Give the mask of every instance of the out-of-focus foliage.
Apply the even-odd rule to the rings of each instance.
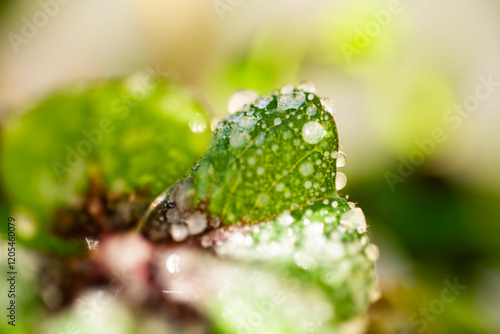
[[[5,125],[2,138],[2,181],[5,187],[6,196],[14,212],[23,213],[31,217],[33,226],[30,235],[19,234],[20,241],[43,248],[64,250],[64,246],[49,236],[48,232],[53,225],[55,210],[63,210],[81,202],[93,181],[98,182],[105,193],[120,196],[138,192],[146,201],[152,199],[180,176],[205,149],[208,143],[209,131],[208,119],[201,104],[190,91],[165,79],[152,77],[141,73],[127,80],[93,85],[83,88],[68,89],[53,95],[20,117],[13,119]]]

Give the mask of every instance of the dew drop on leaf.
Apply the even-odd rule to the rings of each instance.
[[[287,94],[293,92],[294,89],[292,85],[286,85],[282,87],[280,93],[283,94]]]
[[[196,212],[192,214],[186,219],[186,223],[190,234],[193,235],[198,234],[202,232],[206,229],[207,225],[207,219],[205,214],[201,212]]]
[[[344,173],[340,172],[337,172],[335,182],[335,187],[337,190],[341,190],[342,189],[346,186],[347,180],[347,178]]]
[[[230,141],[230,145],[235,148],[239,148],[243,147],[248,143],[251,138],[249,134],[246,132],[235,132],[231,137]]]
[[[378,260],[379,256],[379,251],[378,247],[374,244],[370,244],[366,247],[365,251],[365,255],[366,254],[369,260],[374,262]]]
[[[260,109],[262,109],[266,108],[273,99],[271,96],[260,96],[255,102],[255,106]]]
[[[328,113],[329,112],[332,116],[333,118],[335,111],[336,108],[335,107],[334,101],[330,98],[324,97],[320,99],[320,101],[322,105]]]
[[[263,133],[259,134],[255,140],[255,144],[258,146],[262,146],[265,142],[266,133]]]
[[[278,101],[278,110],[283,111],[290,109],[298,109],[305,101],[305,95],[301,92],[293,92],[291,93],[290,93],[279,96]]]
[[[311,121],[303,125],[302,132],[302,136],[305,142],[309,143],[310,144],[315,144],[319,142],[324,138],[325,134],[325,130],[323,126],[319,123],[312,121]]]
[[[283,226],[288,226],[292,224],[294,220],[289,211],[285,211],[276,218],[279,223]]]
[[[259,120],[255,117],[251,116],[243,116],[238,123],[238,126],[247,131],[254,127],[258,121]]]
[[[367,226],[365,217],[363,212],[359,207],[343,213],[340,220],[340,224],[352,230],[356,230],[357,232],[362,233],[366,232]]]
[[[340,151],[338,151],[337,158],[336,166],[340,168],[345,166],[347,161],[347,158],[344,152]]]
[[[303,81],[302,81],[297,85],[297,89],[309,93],[314,93],[316,89],[314,84],[311,81],[305,80]]]
[[[218,128],[219,125],[222,120],[222,118],[218,117],[216,117],[212,119],[210,123],[210,127],[212,131],[213,131]]]
[[[307,115],[311,116],[311,117],[315,115],[317,111],[317,107],[313,104],[310,104],[306,109],[306,111]]]
[[[314,168],[312,164],[309,162],[305,162],[301,164],[299,168],[299,172],[304,176],[307,176],[313,173],[314,172]]]
[[[251,104],[259,97],[259,94],[254,91],[246,89],[241,89],[243,90],[239,90],[232,94],[228,100],[228,113],[233,114],[239,111],[243,110],[243,106]]]
[[[170,229],[170,233],[174,241],[175,241],[179,242],[184,240],[188,237],[189,233],[188,228],[183,224],[173,223]]]

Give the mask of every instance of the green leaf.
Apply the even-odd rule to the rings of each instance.
[[[206,149],[209,139],[208,119],[202,106],[189,90],[164,79],[139,74],[126,80],[95,84],[82,88],[67,89],[51,96],[20,117],[12,120],[4,126],[1,144],[2,182],[5,186],[6,196],[14,212],[27,212],[35,222],[37,232],[42,233],[19,238],[27,242],[31,241],[42,247],[50,247],[46,242],[56,211],[75,207],[75,203],[81,203],[90,191],[91,180],[97,184],[100,192],[122,197],[137,192],[147,204],[167,186],[179,178]]]
[[[214,135],[213,144],[192,175],[195,192],[195,204],[208,201],[211,214],[220,216],[226,225],[240,221],[255,222],[274,215],[284,210],[302,206],[314,200],[335,195],[335,168],[338,145],[336,125],[332,115],[323,107],[318,97],[311,93],[296,90],[286,94],[273,94],[261,97],[245,110],[230,117],[222,123]]]
[[[261,304],[269,304],[269,295],[273,290],[266,282],[287,277],[300,284],[291,289],[321,297],[311,304],[329,302],[332,311],[330,315],[294,314],[294,305],[312,303],[310,298],[289,303],[274,308],[273,314],[264,314],[261,332],[304,333],[303,320],[322,325],[320,332],[335,332],[347,321],[366,312],[369,303],[379,297],[373,265],[379,253],[376,246],[369,244],[366,234],[367,225],[362,210],[338,196],[336,187],[337,159],[345,159],[339,155],[337,131],[333,115],[333,100],[321,98],[302,89],[285,87],[282,91],[259,97],[219,124],[208,151],[188,175],[163,193],[152,205],[141,226],[148,237],[155,241],[181,241],[189,239],[239,267],[235,271],[251,277],[252,269],[263,271],[272,278],[258,282],[229,274],[212,274],[217,279],[221,278],[231,289],[223,294],[224,298],[209,299],[204,302],[215,330],[222,333],[240,330],[248,321],[248,314],[262,312]],[[253,95],[246,91],[229,102],[246,100]],[[270,291],[257,297],[253,292],[266,290]],[[200,237],[195,237],[202,232],[208,232]]]
[[[329,321],[333,326],[365,312],[370,303],[378,298],[379,291],[376,285],[374,262],[378,256],[378,248],[369,242],[365,233],[367,226],[362,210],[338,197],[330,197],[290,212],[286,211],[274,219],[254,225],[244,225],[225,227],[212,232],[202,238],[202,245],[211,249],[222,258],[229,258],[240,264],[245,264],[274,272],[277,277],[295,277],[301,284],[300,292],[315,288],[319,288],[333,306],[333,314]]]
[[[333,100],[318,97],[313,93],[291,88],[285,93],[274,92],[257,98],[253,103],[242,106],[243,110],[229,117],[220,124],[214,134],[209,150],[185,180],[165,194],[166,198],[165,203],[170,201],[170,205],[180,205],[180,211],[193,211],[197,208],[203,208],[213,217],[221,220],[225,226],[238,222],[255,223],[274,216],[285,210],[292,210],[337,194],[335,184],[338,149],[337,131],[333,115],[334,109]],[[163,229],[161,221],[166,213],[162,205],[149,219],[155,221],[153,229]],[[184,203],[176,203],[175,197],[182,197]],[[186,198],[175,193],[190,194]],[[238,100],[238,96],[232,100]]]

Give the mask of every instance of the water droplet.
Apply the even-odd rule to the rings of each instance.
[[[342,214],[340,221],[340,224],[352,230],[355,230],[359,232],[357,233],[362,233],[366,232],[367,226],[365,217],[362,210],[360,208],[356,208],[354,209],[349,211]]]
[[[307,98],[309,99],[307,100],[313,100],[314,99],[314,95],[313,94],[309,94]]]
[[[213,244],[213,243],[209,238],[203,237],[201,243],[202,247],[207,248],[207,247],[211,247]]]
[[[293,92],[288,94],[280,95],[278,99],[278,110],[282,111],[290,109],[298,109],[305,101],[305,96],[303,93],[299,92]]]
[[[230,115],[227,119],[228,122],[233,123],[238,123],[240,120],[244,115],[244,113],[235,113],[237,114]]]
[[[186,219],[186,223],[190,234],[193,235],[198,234],[202,232],[206,229],[207,225],[207,219],[205,214],[199,211],[192,214]]]
[[[233,114],[244,109],[243,108],[246,104],[251,104],[260,96],[254,91],[246,89],[241,89],[243,90],[239,90],[232,94],[228,100],[228,110],[229,114]]]
[[[266,135],[265,133],[260,133],[262,134],[259,134],[255,140],[255,144],[258,146],[262,146],[264,144]]]
[[[176,223],[171,225],[170,232],[171,236],[174,241],[179,242],[184,240],[188,237],[189,233],[188,228],[183,224],[178,224]]]
[[[189,123],[190,130],[194,133],[198,133],[203,132],[206,130],[207,126],[206,121],[203,116],[203,115],[197,113],[193,116],[191,121]]]
[[[221,220],[218,216],[212,216],[209,223],[211,227],[216,228],[220,226]]]
[[[377,286],[374,286],[369,292],[369,296],[370,302],[374,302],[378,300],[381,296],[381,292]]]
[[[285,211],[277,217],[277,221],[283,226],[288,226],[293,223],[294,220],[289,211]]]
[[[214,117],[210,123],[211,130],[213,131],[218,128],[219,124],[222,120],[223,119],[219,117],[215,117],[215,119]]]
[[[325,110],[332,115],[332,117],[334,116],[336,107],[335,106],[334,102],[331,98],[325,97],[324,97],[320,99],[320,101]]]
[[[87,248],[92,251],[96,250],[99,246],[99,241],[97,240],[95,240],[91,237],[86,237],[85,239],[87,244]]]
[[[317,107],[313,104],[311,104],[306,108],[306,112],[310,117],[311,115],[311,117],[315,115],[317,111]]]
[[[268,202],[270,198],[268,194],[264,193],[261,193],[258,197],[256,201],[257,206],[261,207],[265,206]]]
[[[312,164],[309,162],[305,162],[301,164],[299,168],[299,172],[304,176],[307,176],[313,173],[314,172],[314,168]]]
[[[255,106],[259,108],[259,109],[263,109],[267,107],[268,105],[273,99],[271,96],[260,96],[255,102]]]
[[[254,127],[258,120],[257,117],[249,116],[243,116],[238,123],[238,126],[243,129],[246,130],[248,130]]]
[[[340,168],[340,167],[344,167],[346,165],[347,159],[346,155],[342,151],[338,151],[336,166]]]
[[[305,80],[303,81],[302,81],[297,85],[297,89],[306,92],[311,93],[315,92],[316,89],[314,84],[311,81]]]
[[[337,201],[333,201],[331,205],[333,208],[337,208],[338,206],[338,202]]]
[[[167,258],[166,262],[166,266],[167,270],[171,273],[175,273],[180,272],[179,266],[180,256],[177,254],[172,254]]]
[[[340,190],[344,188],[345,187],[347,182],[347,178],[344,173],[340,172],[339,172],[336,174],[335,185],[336,190]]]
[[[276,190],[279,192],[283,191],[285,187],[286,186],[282,183],[278,183],[276,186]]]
[[[314,264],[314,260],[313,257],[306,253],[302,252],[298,252],[294,254],[294,260],[297,266],[301,267],[301,268],[306,270],[311,268]]]
[[[168,210],[166,214],[167,221],[170,223],[179,223],[181,219],[181,213],[177,208],[173,208],[173,209]]]
[[[316,223],[312,223],[305,228],[304,230],[304,234],[309,237],[316,237],[323,236],[324,232],[324,225],[323,223],[315,222]]]
[[[265,170],[265,168],[263,167],[258,167],[257,170],[257,174],[260,175],[264,174]]]
[[[292,93],[294,89],[292,85],[286,85],[282,87],[280,92],[282,93],[280,94],[285,94]]]
[[[232,133],[230,140],[230,145],[235,148],[239,148],[243,147],[249,142],[251,138],[249,134],[246,132],[237,132],[233,134]]]
[[[377,246],[373,244],[370,244],[366,247],[365,252],[365,253],[368,259],[373,262],[377,261],[379,257],[379,250]]]
[[[248,159],[248,163],[251,165],[253,165],[257,162],[256,161],[255,157],[252,157]]]
[[[276,125],[276,126],[281,124],[281,119],[280,118],[276,118],[275,120],[274,118],[274,125]]]
[[[310,181],[306,181],[304,185],[306,189],[307,189],[311,188],[312,184]]]
[[[324,137],[326,133],[323,126],[319,123],[312,121],[311,121],[303,125],[302,132],[302,134],[304,141],[310,144],[315,144],[322,140]]]
[[[339,259],[345,256],[345,250],[343,244],[339,242],[330,242],[326,247],[326,251],[329,256],[333,259]]]

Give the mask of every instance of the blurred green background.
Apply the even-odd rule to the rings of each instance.
[[[422,326],[409,323],[411,316],[440,296],[446,280],[466,285],[467,289],[426,325],[423,333],[499,333],[500,329],[500,145],[498,130],[500,122],[500,65],[500,2],[492,0],[394,1],[260,1],[232,1],[76,0],[63,4],[58,2],[49,20],[35,29],[29,38],[22,36],[25,20],[41,10],[40,3],[28,1],[0,5],[0,102],[0,116],[3,122],[16,113],[27,108],[49,92],[71,83],[125,75],[150,66],[194,90],[208,107],[212,118],[226,115],[228,97],[236,90],[247,87],[261,93],[306,79],[314,83],[320,95],[331,97],[336,101],[336,119],[343,151],[347,154],[348,162],[343,171],[348,177],[347,187],[343,191],[365,211],[372,241],[379,246],[381,255],[377,269],[383,296],[371,307],[369,333],[416,333]],[[0,209],[4,217],[7,205],[3,199]]]

